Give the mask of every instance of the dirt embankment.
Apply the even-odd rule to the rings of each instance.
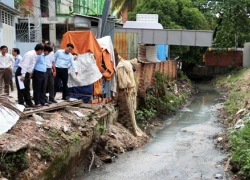
[[[104,163],[112,163],[117,158],[118,154],[133,150],[146,144],[150,138],[151,132],[155,131],[162,126],[162,122],[160,118],[151,118],[147,120],[147,125],[143,127],[144,132],[142,136],[136,137],[126,128],[116,121],[117,115],[117,110],[113,104],[106,105],[96,105],[91,108],[81,107],[68,107],[61,110],[48,113],[44,113],[34,114],[33,116],[20,119],[17,123],[11,130],[0,137],[0,147],[2,152],[0,168],[1,173],[0,176],[9,179],[25,179],[29,180],[36,179],[55,179],[61,177],[71,177],[78,173],[80,169],[71,170],[77,166],[84,171],[89,171],[94,168],[99,167]],[[179,105],[180,106],[188,102],[189,98],[196,93],[196,89],[185,82],[185,83],[176,82],[176,86],[173,90],[174,96],[180,96],[185,93],[185,97]],[[75,113],[75,111],[79,112],[85,116],[79,118],[79,113]]]
[[[225,171],[228,176],[234,179],[250,179],[250,162],[247,160],[250,158],[250,154],[248,153],[250,149],[250,141],[249,136],[250,128],[249,124],[250,120],[250,92],[249,94],[250,86],[250,69],[238,69],[226,75],[220,77],[216,79],[216,83],[218,90],[220,90],[225,100],[224,106],[221,110],[220,117],[222,125],[223,124],[228,128],[220,133],[215,137],[215,142],[220,149],[225,151],[228,155],[228,159],[225,163]]]
[[[2,152],[0,168],[1,172],[0,177],[11,179],[53,179],[61,177],[70,172],[72,168],[84,161],[87,170],[95,167],[99,167],[103,162],[108,162],[115,158],[117,154],[140,147],[148,141],[148,137],[145,133],[140,137],[136,137],[118,122],[115,122],[117,111],[112,104],[106,105],[97,105],[92,108],[69,107],[55,112],[35,114],[30,117],[21,118],[17,123],[10,131],[0,136],[0,147]],[[76,114],[75,111],[82,113],[85,117],[78,117],[79,113]]]

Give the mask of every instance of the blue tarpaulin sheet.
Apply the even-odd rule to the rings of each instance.
[[[84,103],[88,103],[91,99],[91,96],[83,96],[86,95],[92,95],[93,93],[93,84],[90,85],[78,87],[74,87],[70,88],[69,89],[70,98],[75,98],[80,100],[81,99]]]
[[[157,47],[157,59],[161,61],[163,61],[167,60],[168,46],[165,44],[158,44]]]

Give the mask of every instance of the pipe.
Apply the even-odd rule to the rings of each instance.
[[[98,25],[97,38],[101,38],[102,34],[102,18],[98,18]]]

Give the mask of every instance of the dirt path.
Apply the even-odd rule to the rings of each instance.
[[[213,142],[213,136],[223,130],[217,122],[218,118],[218,109],[220,105],[214,100],[219,97],[218,93],[209,85],[201,85],[201,92],[189,106],[184,108],[175,116],[165,120],[165,127],[156,133],[155,138],[148,145],[143,148],[133,152],[124,154],[119,157],[116,162],[105,166],[101,169],[97,169],[88,174],[82,175],[74,179],[77,180],[128,180],[148,180],[155,179],[159,180],[166,179],[170,180],[174,179],[181,180],[202,180],[223,179],[223,161],[226,156],[216,148]]]

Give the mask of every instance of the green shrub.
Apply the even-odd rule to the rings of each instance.
[[[248,178],[250,178],[250,123],[248,122],[246,122],[244,127],[241,129],[237,131],[233,131],[230,135],[230,145],[232,149],[231,154],[232,152],[232,159],[231,161],[233,165],[239,165],[240,169],[239,170],[239,174],[246,176]]]
[[[105,126],[101,125],[99,125],[98,128],[101,134],[102,135],[106,130]]]
[[[151,118],[156,116],[158,112],[159,113],[163,113],[174,112],[179,108],[181,104],[185,99],[187,95],[188,94],[183,94],[177,95],[173,93],[176,85],[174,85],[168,82],[168,75],[166,74],[161,73],[160,71],[156,71],[155,76],[155,86],[152,86],[147,89],[146,94],[144,103],[145,102],[144,106],[140,109],[136,111],[136,118],[139,124],[142,124],[142,126],[147,125],[146,121]],[[188,79],[186,76],[182,75],[184,77]]]
[[[16,179],[15,176],[18,173],[16,172],[21,172],[26,169],[28,168],[28,158],[26,152],[26,150],[21,150],[15,153],[10,153],[6,154],[6,156],[1,157],[0,167],[0,171],[2,171],[5,176],[11,179]]]
[[[41,154],[44,158],[48,158],[52,156],[52,150],[50,146],[45,146],[42,150]]]
[[[183,80],[187,82],[191,85],[191,81],[183,71],[179,70],[177,73],[177,76],[179,80]]]

